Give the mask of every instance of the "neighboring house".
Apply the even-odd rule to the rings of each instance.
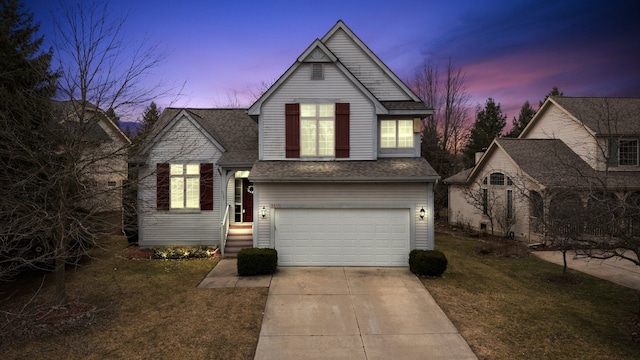
[[[439,176],[420,154],[420,120],[433,112],[340,20],[325,36],[316,40],[296,59],[294,63],[248,110],[200,109],[167,109],[162,115],[155,133],[132,162],[141,166],[142,179],[139,194],[139,244],[144,247],[183,244],[219,245],[226,255],[239,247],[231,241],[241,224],[245,226],[246,246],[276,248],[280,265],[407,266],[409,250],[434,248],[433,187]]]
[[[518,139],[497,138],[484,153],[478,154],[475,166],[444,180],[449,186],[449,223],[504,235],[510,232],[517,238],[533,241],[545,240],[546,232],[545,225],[555,210],[561,209],[566,202],[575,200],[587,211],[591,206],[589,197],[596,191],[614,192],[618,199],[623,201],[638,201],[640,197],[640,124],[638,117],[640,110],[640,98],[628,98],[550,97],[544,103]]]
[[[84,107],[77,101],[55,101],[56,120],[62,122],[69,133],[82,140],[81,149],[83,156],[82,165],[87,167],[85,173],[90,174],[93,185],[95,185],[92,209],[104,212],[119,212],[120,223],[118,227],[122,228],[122,202],[123,198],[122,187],[128,176],[127,150],[131,142],[128,138],[105,112],[94,105],[88,104]],[[80,115],[83,110],[85,114]]]

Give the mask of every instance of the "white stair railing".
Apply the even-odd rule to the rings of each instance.
[[[229,230],[229,216],[231,207],[232,206],[228,204],[226,208],[225,213],[222,220],[220,224],[221,238],[221,248],[220,246],[221,255],[224,259],[225,253],[224,255],[225,250],[226,242]]]

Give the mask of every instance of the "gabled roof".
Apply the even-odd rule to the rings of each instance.
[[[62,120],[68,129],[75,130],[78,124],[78,112],[82,110],[80,101],[69,100],[65,101],[52,101],[54,111],[59,113],[55,115],[63,118],[55,120]],[[116,134],[116,136],[126,144],[130,144],[131,140],[126,135],[104,111],[91,103],[86,102],[84,110],[88,112],[92,112],[98,114],[99,122]],[[97,122],[92,122],[87,130],[86,137],[91,140],[102,141],[113,141],[112,136]]]
[[[421,99],[385,64],[383,63],[375,53],[371,51],[367,45],[341,20],[337,20],[339,21],[322,37],[321,41],[325,43],[337,32],[340,30],[344,31],[365,54],[390,78],[415,102],[421,102]]]
[[[558,139],[518,139],[500,138],[495,141],[518,166],[521,170],[532,178],[541,185],[548,188],[553,187],[564,187],[575,186],[579,178],[596,178],[597,172],[593,168],[568,147],[565,143]]]
[[[510,174],[511,176],[520,175],[525,175],[542,186],[549,188],[566,187],[575,186],[579,178],[596,178],[599,174],[564,143],[558,139],[521,139],[499,138],[494,140],[475,167],[467,169],[444,180],[447,184],[464,184],[472,182],[476,177],[482,173],[485,165],[496,151],[503,151],[507,156],[520,170],[523,174]]]
[[[427,115],[432,114],[433,110],[427,107],[412,90],[397,77],[340,19],[323,38],[314,40],[276,82],[251,105],[247,111],[249,115],[255,116],[260,114],[262,105],[282,84],[305,62],[330,62],[336,65],[337,69],[374,104],[377,114],[406,115]],[[382,71],[412,100],[401,99],[397,101],[380,101],[363,83],[358,77],[354,75],[326,45],[326,41],[338,30],[343,30]]]
[[[536,114],[527,126],[521,133],[520,138],[525,137],[528,132],[549,107],[556,106],[570,117],[577,122],[581,123],[593,134],[597,136],[624,135],[640,135],[640,98],[593,97],[575,97],[551,96],[545,101]]]
[[[439,175],[428,163],[424,158],[385,158],[376,160],[364,161],[259,161],[254,164],[249,177],[250,181],[259,182],[381,182],[433,182],[439,179]]]
[[[224,153],[219,164],[226,158],[228,164],[239,165],[251,165],[258,157],[258,128],[256,122],[246,114],[246,109],[208,109],[186,108],[166,108],[162,113],[141,149],[134,162],[143,160],[149,150],[159,139],[168,128],[184,114],[194,120],[201,129],[219,145]]]

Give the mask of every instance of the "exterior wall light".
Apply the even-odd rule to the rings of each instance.
[[[260,211],[260,215],[261,213],[262,218],[265,218],[266,214],[266,207],[265,209],[264,205]]]
[[[420,219],[424,219],[426,215],[426,210],[422,207],[419,212]]]

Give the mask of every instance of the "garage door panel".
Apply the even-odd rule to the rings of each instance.
[[[319,266],[406,266],[409,250],[410,226],[408,209],[277,209],[275,213],[275,244],[278,251],[280,265]]]

